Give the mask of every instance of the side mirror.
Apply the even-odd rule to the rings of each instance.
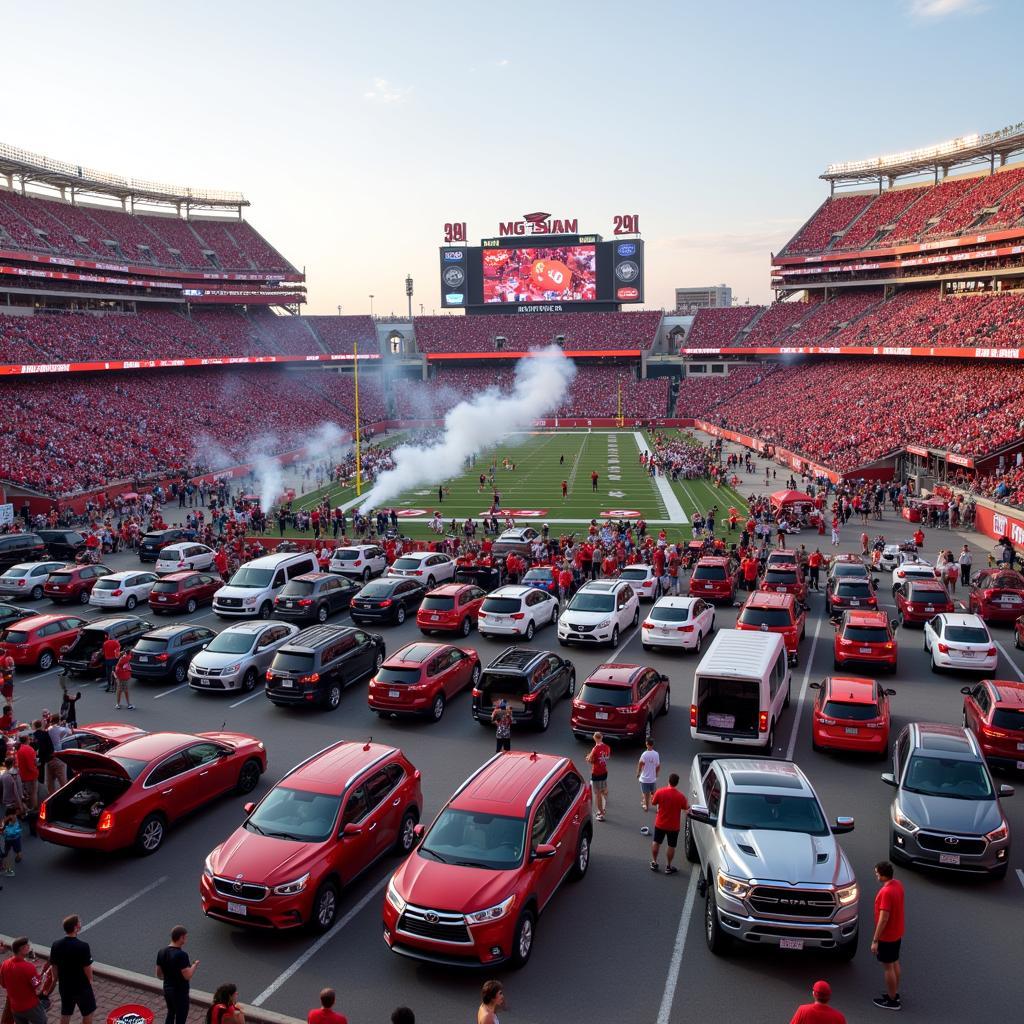
[[[897,786],[897,781],[892,772],[881,773],[881,780],[887,785],[895,787]]]
[[[968,686],[964,686],[960,688],[960,693],[966,696],[970,696],[972,692],[972,687]]]
[[[822,688],[822,684],[819,682],[809,683],[809,688],[819,690]]]
[[[361,827],[351,822],[344,825],[341,834],[341,838],[348,838],[360,835],[363,831]]]
[[[660,677],[660,681],[668,686],[670,683],[670,679],[667,675],[663,674]]]
[[[1015,787],[1005,784],[1001,784],[999,788],[999,797],[1009,797],[1014,795],[1015,791]]]
[[[243,811],[247,816],[251,814],[255,808],[256,804],[250,801],[243,805]]]
[[[834,824],[831,828],[832,835],[840,835],[849,833],[853,831],[855,826],[855,819],[851,816],[837,816]]]
[[[201,645],[201,649],[204,650],[209,646],[209,642],[205,642]]]
[[[531,859],[536,860],[551,859],[557,852],[557,848],[553,845],[548,843],[544,843],[537,846],[532,852]]]
[[[426,832],[426,826],[421,823],[417,823],[413,828],[413,834],[417,841],[422,839]]]
[[[694,805],[687,811],[687,816],[691,821],[714,826],[716,823],[715,819],[711,816],[706,806],[698,805]]]
[[[896,696],[896,689],[888,688],[883,691],[888,696]]]

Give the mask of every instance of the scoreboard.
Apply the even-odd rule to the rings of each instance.
[[[523,312],[613,311],[623,304],[643,302],[643,240],[636,238],[607,241],[595,234],[539,234],[525,236],[506,236],[483,239],[479,246],[447,245],[440,248],[441,306],[447,309],[463,309],[474,314]]]

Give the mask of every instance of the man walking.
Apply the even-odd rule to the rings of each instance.
[[[644,812],[648,812],[651,799],[655,791],[658,775],[660,771],[660,756],[654,748],[653,738],[648,738],[645,742],[645,750],[640,756],[637,767],[637,776],[641,792],[641,805]]]
[[[826,981],[818,980],[812,987],[812,1003],[799,1006],[792,1017],[790,1024],[846,1024],[846,1018],[842,1013],[829,1006],[831,995],[831,987]]]
[[[121,647],[119,642],[114,636],[108,636],[102,646],[102,653],[104,661],[104,673],[106,681],[106,692],[114,692],[114,669],[121,654]]]
[[[887,861],[882,861],[875,865],[875,877],[881,884],[874,903],[875,926],[870,949],[883,966],[886,992],[872,1001],[876,1006],[891,1010],[902,1010],[900,991],[901,972],[899,960],[904,929],[904,889],[901,883],[894,879],[893,865]]]
[[[654,837],[651,846],[651,871],[659,872],[658,859],[662,842],[667,842],[666,865],[666,874],[675,874],[678,870],[673,864],[681,823],[682,814],[689,806],[684,794],[678,790],[679,775],[673,772],[669,777],[667,786],[660,788],[650,800],[657,808]]]
[[[61,1003],[60,1024],[69,1024],[76,1007],[82,1015],[82,1024],[90,1024],[97,1005],[92,985],[92,959],[89,945],[77,937],[82,924],[78,915],[70,915],[62,921],[64,936],[51,946],[50,963],[57,973],[57,985]]]
[[[608,785],[607,781],[608,777],[607,763],[611,755],[611,748],[603,742],[603,734],[596,731],[593,735],[593,746],[586,756],[586,761],[591,767],[591,783],[598,821],[605,821]]]
[[[957,560],[959,565],[959,579],[965,586],[970,584],[970,577],[973,559],[968,545],[965,543],[962,548]]]
[[[170,943],[159,952],[156,959],[156,976],[162,980],[164,996],[167,1008],[166,1024],[186,1024],[189,1008],[190,981],[199,964],[198,958],[193,964],[183,948],[187,938],[187,929],[179,924],[171,930]]]
[[[820,586],[820,573],[823,562],[823,556],[819,548],[815,548],[814,552],[809,555],[807,561],[810,577],[811,588],[817,591]]]

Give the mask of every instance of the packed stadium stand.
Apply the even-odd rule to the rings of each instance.
[[[305,318],[315,334],[322,343],[324,350],[333,353],[351,353],[355,344],[359,345],[360,351],[365,353],[377,351],[377,337],[375,324],[370,316],[349,315],[345,316],[312,316]]]
[[[759,305],[706,309],[699,309],[695,315],[688,339],[688,345],[695,347],[725,347],[736,343],[737,336],[763,308]]]
[[[679,417],[691,417],[716,421],[715,410],[725,400],[759,386],[776,368],[774,364],[732,366],[728,375],[720,374],[692,375],[684,377],[679,386],[676,399],[675,414]]]
[[[854,219],[859,216],[872,200],[872,195],[855,194],[831,197],[825,202],[783,250],[784,254],[813,253],[819,252],[827,247],[834,234],[849,226]]]
[[[813,312],[815,306],[803,301],[781,301],[772,304],[763,311],[754,324],[752,330],[746,335],[745,342],[746,346],[765,346],[784,343],[783,339],[796,322]]]

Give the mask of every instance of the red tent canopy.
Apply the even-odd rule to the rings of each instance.
[[[772,505],[778,508],[793,504],[813,504],[813,499],[806,493],[793,490],[781,490],[771,494],[770,499]]]

